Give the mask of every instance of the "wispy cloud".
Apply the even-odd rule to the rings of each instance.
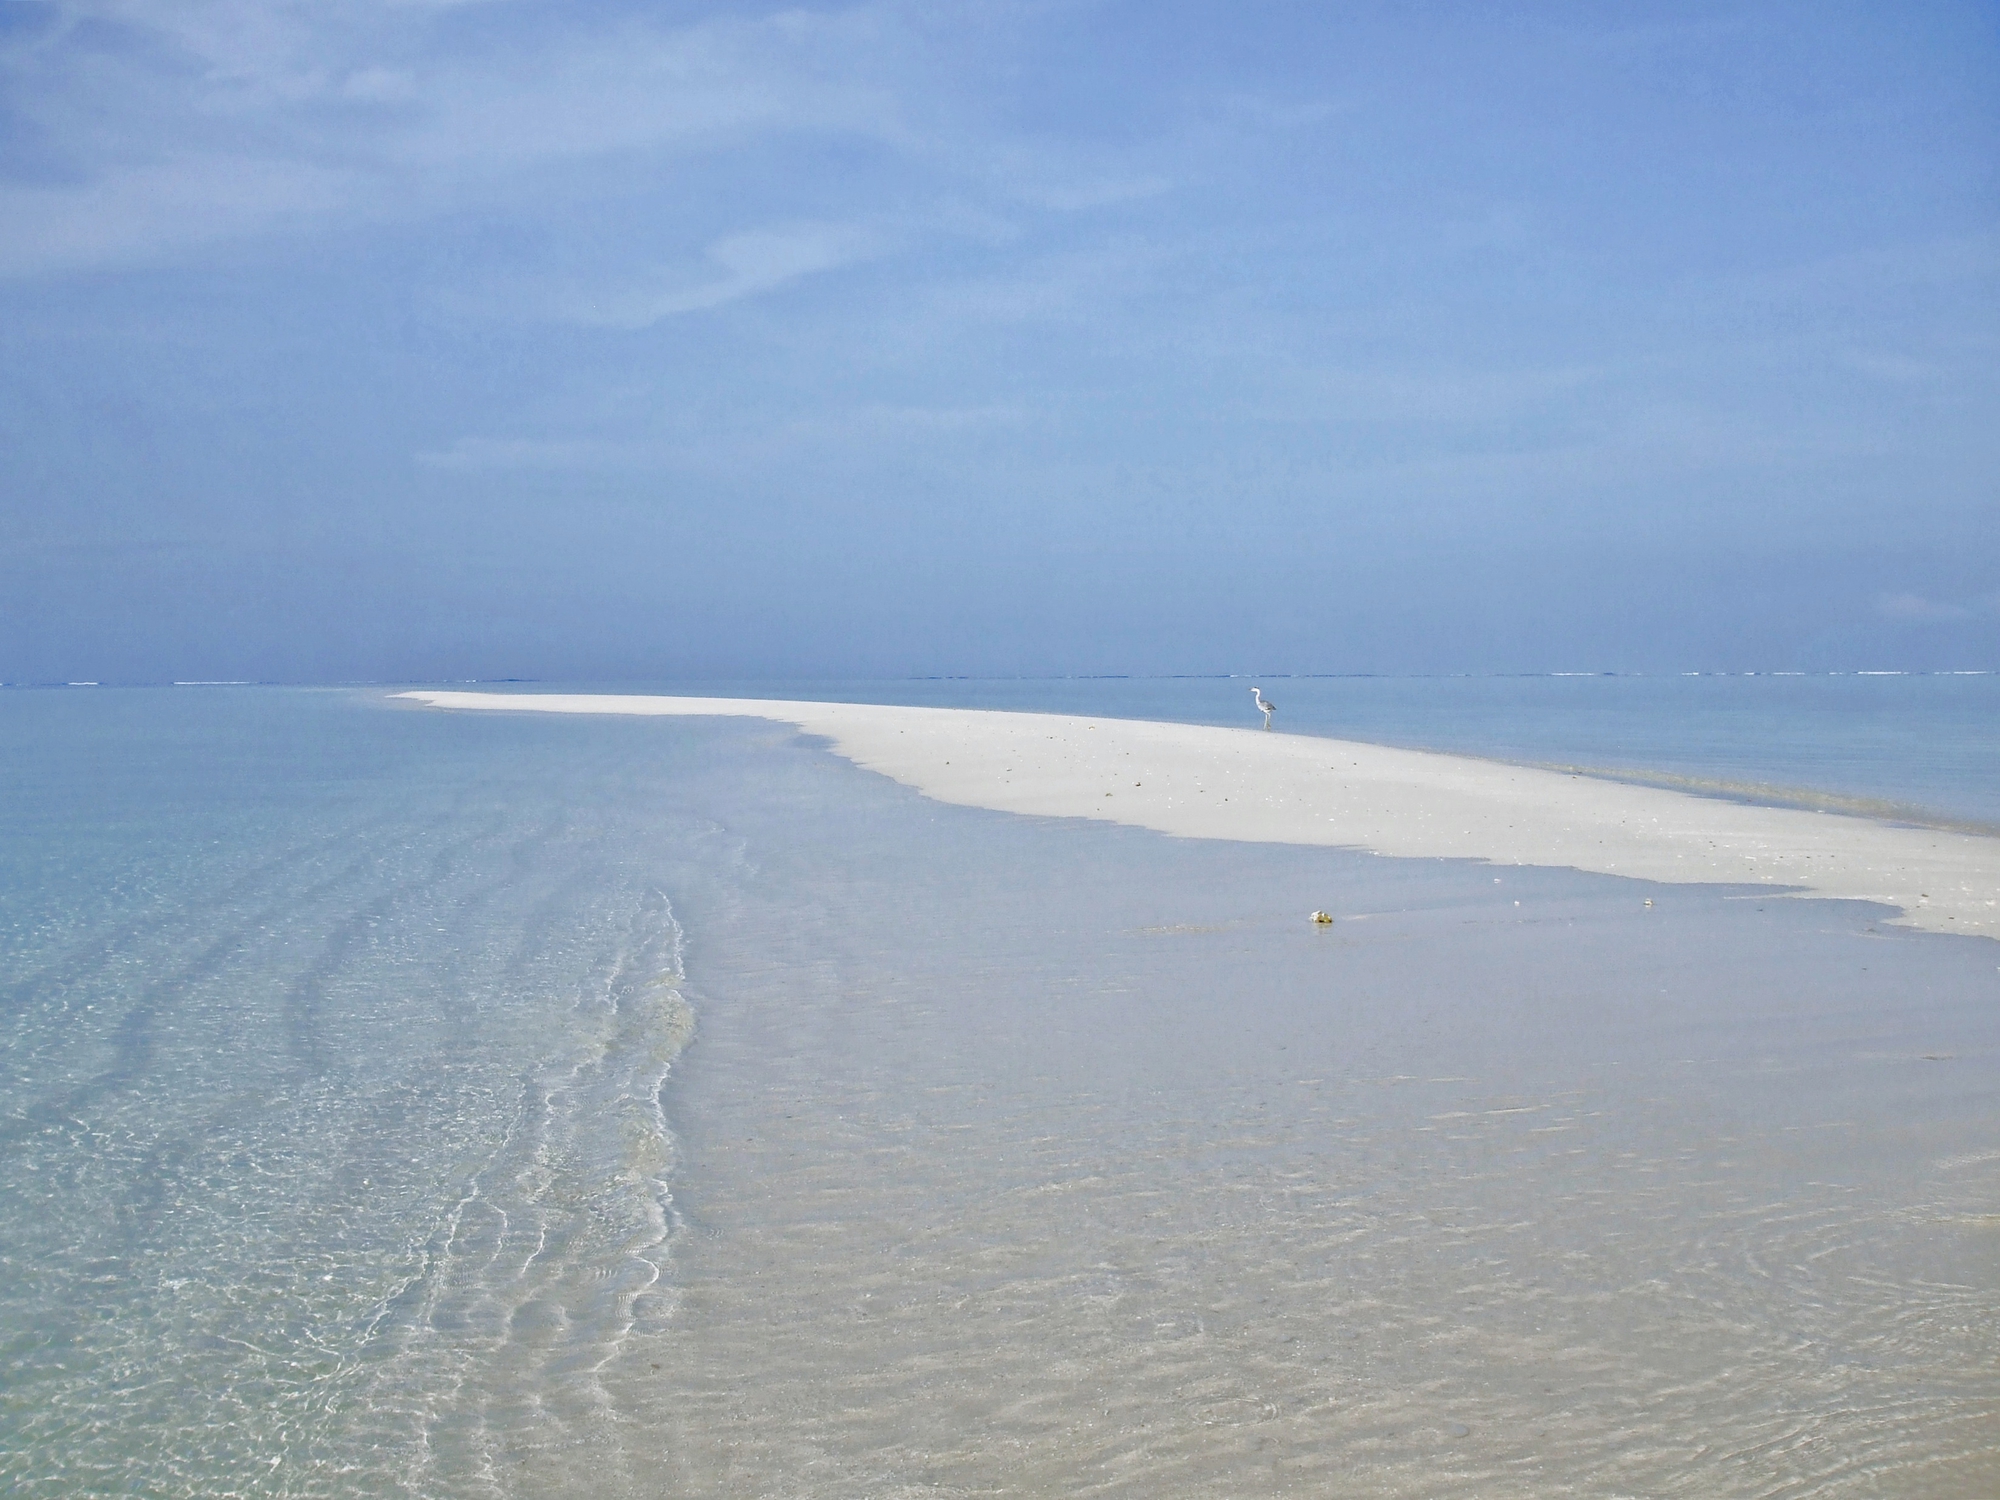
[[[462,437],[443,448],[421,452],[415,456],[420,467],[443,472],[534,472],[621,471],[654,467],[666,456],[658,445],[590,439],[549,439]]]
[[[1937,361],[1913,359],[1899,354],[1862,351],[1857,350],[1841,355],[1839,362],[1844,367],[1871,378],[1896,385],[1907,385],[1941,379],[1946,372]]]
[[[1171,191],[1174,185],[1171,178],[1160,174],[1089,177],[1023,183],[1016,191],[1023,201],[1062,212],[1074,212],[1130,203],[1163,195]]]
[[[967,323],[1086,322],[1102,318],[1130,298],[1152,293],[1172,252],[1155,243],[1124,237],[1105,237],[1088,249],[1031,255],[1014,259],[998,272],[952,278],[940,278],[925,292],[918,314],[928,328],[959,332]]]
[[[291,228],[431,214],[504,198],[525,175],[638,156],[706,152],[771,134],[813,132],[893,143],[907,136],[887,71],[900,53],[873,12],[798,13],[670,28],[636,19],[608,27],[521,22],[502,7],[380,3],[339,8],[278,4],[74,0],[53,10],[54,22],[0,50],[0,88],[26,137],[49,143],[36,170],[0,187],[0,273],[19,274],[170,257],[193,245]]]
[[[1275,380],[1236,408],[1247,416],[1274,421],[1487,424],[1516,420],[1553,405],[1575,409],[1579,393],[1601,386],[1618,373],[1605,367],[1582,365],[1499,369],[1443,368],[1315,368],[1294,363],[1282,365]]]
[[[834,224],[809,224],[736,233],[717,240],[708,247],[702,274],[656,273],[650,284],[601,286],[588,292],[569,291],[558,298],[553,309],[557,317],[583,324],[625,329],[640,329],[673,316],[714,308],[879,255],[890,245],[886,237],[865,227]]]
[[[27,184],[0,188],[0,274],[21,274],[172,257],[188,247],[281,228],[315,223],[350,207],[367,186],[353,171],[313,164],[216,155],[192,156],[109,169],[83,186]]]
[[[1913,287],[1947,285],[2000,277],[2000,229],[1923,238],[1820,256],[1782,267],[1739,274],[1717,281],[1717,290],[1760,299],[1786,296],[1821,297]]]
[[[778,420],[756,419],[718,430],[661,429],[641,438],[463,436],[443,446],[416,453],[415,462],[424,469],[445,473],[559,473],[700,472],[746,475],[802,462],[817,463],[838,455],[854,456],[890,444],[903,459],[928,450],[955,450],[962,441],[1029,423],[1035,414],[1018,403],[998,403],[973,406],[895,404],[872,402]]]
[[[1976,599],[1960,601],[1935,599],[1913,592],[1894,592],[1879,595],[1875,602],[1876,612],[1883,617],[1898,621],[1941,623],[2000,616],[2000,593],[1989,594]]]
[[[1020,403],[994,403],[971,406],[926,406],[876,402],[791,419],[759,432],[745,445],[738,461],[754,462],[761,455],[823,455],[835,451],[878,450],[888,447],[905,458],[931,449],[961,456],[965,439],[977,440],[996,431],[1030,426],[1038,414]]]

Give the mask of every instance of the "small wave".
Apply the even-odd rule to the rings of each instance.
[[[601,1377],[637,1323],[656,1322],[671,1306],[662,1289],[677,1223],[669,1185],[677,1148],[660,1104],[660,1088],[693,1033],[693,1014],[682,995],[682,932],[664,895],[643,898],[604,969],[572,997],[569,1031],[523,1082],[513,1121],[423,1248],[420,1273],[381,1316],[361,1362],[374,1366],[366,1399],[390,1410],[416,1402],[403,1482],[415,1493],[456,1492],[475,1476],[496,1493],[533,1493],[543,1460],[589,1443],[597,1458],[593,1472],[606,1493],[631,1488],[621,1446],[608,1440],[616,1415]]]

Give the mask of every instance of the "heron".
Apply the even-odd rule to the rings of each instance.
[[[1259,686],[1251,689],[1257,707],[1262,713],[1264,717],[1263,727],[1268,731],[1271,726],[1272,716],[1277,705],[1263,696]]]

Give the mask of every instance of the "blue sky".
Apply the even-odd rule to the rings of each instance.
[[[770,8],[598,3],[0,2],[0,679],[653,678],[756,674],[2000,668],[2000,10],[1992,5],[996,4]]]

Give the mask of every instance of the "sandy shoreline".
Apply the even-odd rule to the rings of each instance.
[[[1805,896],[1878,902],[1900,908],[1899,922],[1924,930],[2000,938],[2000,839],[1796,809],[1749,806],[1663,789],[1457,756],[1258,730],[1000,711],[715,698],[420,691],[395,695],[439,708],[582,714],[756,717],[787,723],[829,740],[840,755],[943,802],[1032,815],[1095,818],[1184,837],[1356,848],[1388,856],[1481,859],[1497,864],[1556,866],[1660,882],[1762,885]]]

